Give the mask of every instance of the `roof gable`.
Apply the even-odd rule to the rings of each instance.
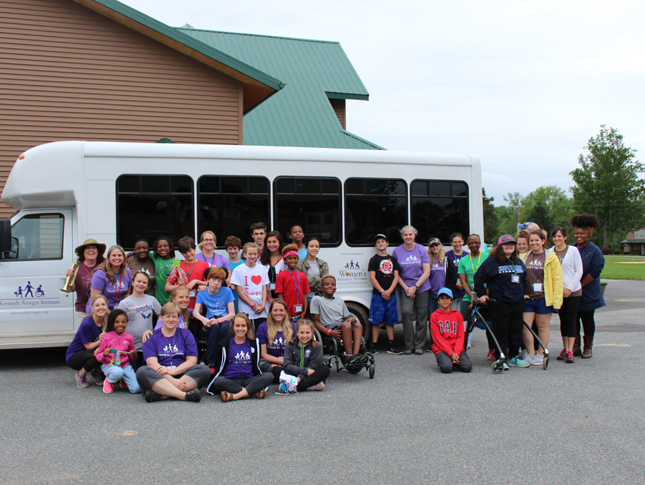
[[[335,42],[179,28],[178,30],[241,61],[286,82],[282,90],[244,116],[244,145],[261,145],[377,149],[381,147],[344,130],[332,108],[329,98],[369,100],[369,94],[339,43]]]

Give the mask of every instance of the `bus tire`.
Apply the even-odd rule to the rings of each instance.
[[[356,317],[363,327],[363,337],[367,342],[371,334],[372,326],[368,324],[368,311],[361,305],[357,303],[353,302],[347,302],[346,305],[348,310],[352,315]]]

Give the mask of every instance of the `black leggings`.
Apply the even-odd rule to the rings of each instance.
[[[303,392],[309,390],[307,389],[316,385],[329,377],[331,371],[329,367],[325,366],[320,366],[314,373],[307,377],[301,380],[297,387],[297,392]]]
[[[588,311],[578,311],[576,321],[576,335],[574,336],[579,336],[581,327],[581,322],[584,329],[584,335],[588,337],[593,337],[595,333],[595,323],[594,316],[595,310]]]
[[[217,377],[212,384],[212,388],[216,391],[225,391],[231,393],[236,394],[244,389],[246,389],[250,397],[273,383],[273,373],[262,373],[249,378],[241,379],[230,379],[223,377]]]
[[[100,364],[96,358],[94,354],[94,350],[86,350],[88,349],[76,352],[70,356],[68,362],[68,366],[74,370],[78,371],[82,368],[88,373],[100,366]]]
[[[560,324],[561,328],[561,337],[575,338],[579,331],[577,327],[577,310],[582,296],[573,297],[569,297],[564,299],[561,307],[559,311]]]
[[[522,343],[524,300],[514,303],[507,303],[500,301],[495,302],[491,304],[491,316],[494,334],[497,339],[501,349],[506,355],[506,359],[512,359],[518,355],[520,346]],[[496,358],[500,359],[499,353],[496,349]]]

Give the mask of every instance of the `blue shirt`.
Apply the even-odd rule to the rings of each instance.
[[[197,296],[196,302],[205,306],[206,310],[206,318],[218,318],[228,314],[228,303],[233,302],[234,300],[233,294],[230,288],[226,287],[221,287],[215,295],[210,294],[208,289],[199,292]]]

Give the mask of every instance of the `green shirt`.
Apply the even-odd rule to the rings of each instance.
[[[149,252],[149,258],[154,262],[155,268],[156,284],[155,293],[155,297],[162,307],[170,298],[170,294],[165,291],[165,286],[169,276],[173,263],[179,264],[178,260],[174,258],[170,259],[163,259],[157,256],[153,252]]]
[[[467,282],[472,291],[474,287],[474,275],[484,261],[489,257],[488,253],[479,252],[481,253],[477,257],[473,258],[471,254],[460,259],[457,274],[465,274],[467,278]],[[463,297],[463,301],[470,302],[471,299],[467,292]]]

